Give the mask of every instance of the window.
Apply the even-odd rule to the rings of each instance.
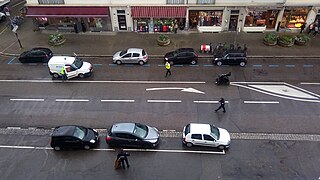
[[[127,58],[131,57],[131,53],[129,53],[125,55],[124,54],[123,58]]]
[[[131,57],[139,57],[141,55],[137,53],[133,53],[133,56]]]
[[[215,141],[211,136],[204,134],[204,140],[213,141]]]
[[[202,135],[200,134],[193,134],[192,133],[191,138],[194,139],[202,140]]]
[[[127,139],[128,137],[128,135],[124,133],[117,133],[114,135],[120,138],[124,138]]]
[[[215,4],[215,0],[197,0],[197,4]]]
[[[167,4],[184,4],[184,0],[167,0]]]
[[[65,4],[64,0],[38,0],[38,3],[41,4]]]

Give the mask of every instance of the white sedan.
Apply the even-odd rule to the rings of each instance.
[[[113,56],[113,63],[115,63],[119,65],[125,63],[137,63],[141,65],[144,65],[148,60],[148,54],[143,49],[139,48],[130,48],[124,51],[120,51],[116,52]]]

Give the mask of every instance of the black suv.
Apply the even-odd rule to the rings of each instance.
[[[51,136],[51,142],[50,144],[52,148],[57,151],[61,150],[63,148],[82,148],[88,150],[88,149],[96,147],[98,143],[99,139],[99,135],[97,131],[95,129],[83,127],[81,126],[68,125],[66,126],[60,126],[55,128]]]
[[[164,57],[164,61],[169,61],[171,65],[172,64],[190,64],[194,65],[197,64],[198,59],[198,55],[195,52],[193,48],[181,48],[174,51],[166,53]]]
[[[247,55],[246,51],[242,50],[227,50],[222,53],[218,53],[214,55],[213,62],[213,64],[216,64],[217,66],[226,65],[239,65],[242,67],[246,65],[247,63]]]

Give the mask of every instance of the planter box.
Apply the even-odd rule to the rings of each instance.
[[[165,41],[160,41],[158,38],[157,41],[158,45],[163,46],[168,46],[170,43],[170,39],[169,39]]]
[[[271,42],[270,42],[263,40],[263,42],[264,44],[269,46],[273,46],[277,45],[277,41]]]
[[[295,44],[301,46],[305,46],[307,43],[307,41],[299,41],[295,40]]]
[[[283,47],[290,47],[294,45],[294,41],[289,44],[285,43],[282,41],[278,40],[278,45],[282,46]]]

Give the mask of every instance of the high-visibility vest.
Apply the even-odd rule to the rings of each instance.
[[[60,74],[65,74],[65,68],[63,66],[60,72]]]
[[[165,64],[166,69],[170,69],[170,64],[171,63],[167,62]]]

